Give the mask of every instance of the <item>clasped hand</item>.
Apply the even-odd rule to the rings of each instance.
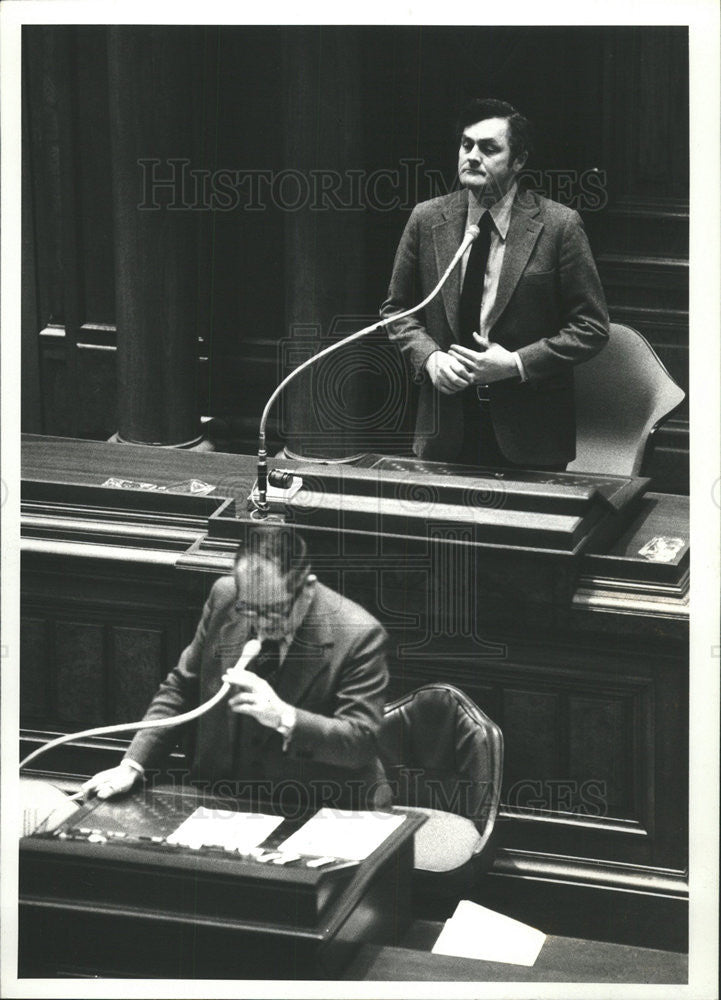
[[[473,337],[480,349],[475,351],[458,344],[452,344],[448,352],[436,351],[428,359],[427,370],[435,388],[445,394],[454,394],[472,385],[493,383],[516,375],[518,371],[512,353],[497,343],[490,343],[475,332]]]
[[[281,700],[268,682],[253,672],[243,670],[236,672],[229,670],[222,679],[233,684],[233,691],[227,703],[233,712],[250,716],[266,727],[277,729],[281,723],[283,711],[287,705]]]

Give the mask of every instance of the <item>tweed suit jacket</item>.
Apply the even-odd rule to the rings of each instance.
[[[378,755],[376,740],[383,714],[384,694],[388,679],[385,650],[387,636],[381,625],[358,605],[317,582],[310,607],[294,637],[273,686],[282,700],[297,707],[297,721],[286,751],[280,734],[248,717],[231,712],[225,699],[193,723],[190,779],[220,789],[252,782],[277,791],[281,784],[291,794],[289,782],[323,794],[313,804],[367,806],[386,805],[391,797]],[[148,719],[178,715],[211,698],[221,686],[223,673],[235,664],[249,636],[249,619],[236,610],[236,589],[232,576],[215,581],[194,637],[160,687],[147,712]],[[148,768],[158,766],[177,743],[178,729],[140,730],[132,741],[127,756]]]
[[[573,367],[599,352],[608,340],[608,316],[603,291],[579,213],[531,192],[518,192],[513,204],[496,299],[489,318],[489,339],[520,355],[528,381],[515,377],[490,384],[491,416],[501,450],[513,463],[538,465],[567,463],[575,458],[575,422]],[[435,390],[424,368],[430,354],[460,341],[459,318],[461,279],[459,266],[452,273],[440,294],[422,312],[389,326],[389,335],[406,357],[413,379],[420,385],[413,451],[421,458],[451,461],[460,453],[463,436],[462,394],[445,395]],[[467,218],[468,192],[463,190],[416,205],[410,217],[397,250],[388,296],[381,309],[384,318],[417,304],[433,290],[462,240]]]

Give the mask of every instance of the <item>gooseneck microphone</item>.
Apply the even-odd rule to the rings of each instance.
[[[372,332],[379,332],[392,323],[418,312],[434,299],[471,244],[478,237],[480,230],[476,224],[469,226],[454,256],[439,281],[430,294],[414,307],[387,317],[343,338],[323,349],[302,363],[285,377],[278,385],[269,398],[262,413],[259,426],[257,474],[257,500],[253,500],[256,510],[261,517],[265,517],[269,511],[267,499],[267,473],[266,424],[271,407],[282,391],[296,376],[322,358],[350,343]]]
[[[19,765],[21,769],[42,754],[58,746],[76,739],[154,728],[163,728],[174,727],[192,721],[208,711],[220,702],[230,692],[232,683],[259,653],[261,649],[261,644],[257,637],[252,637],[245,644],[237,661],[224,678],[221,687],[210,699],[192,710],[176,716],[98,727],[61,736],[37,748],[23,759]]]
[[[253,637],[246,642],[239,658],[235,665],[227,671],[225,677],[229,680],[233,680],[248,667],[251,662],[257,657],[261,650],[261,642],[257,637]]]

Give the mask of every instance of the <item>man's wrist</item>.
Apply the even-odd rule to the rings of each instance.
[[[142,777],[145,775],[145,768],[140,763],[130,758],[126,757],[122,759],[121,763],[126,765],[129,767]]]

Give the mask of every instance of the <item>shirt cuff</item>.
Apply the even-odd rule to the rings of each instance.
[[[130,758],[124,757],[122,762],[130,767],[142,776],[146,775],[145,774],[145,768],[139,763]]]
[[[522,361],[518,352],[512,352],[512,355],[518,370],[518,373],[520,377],[522,382],[528,381]]]
[[[427,370],[428,362],[431,356],[441,350],[437,345],[425,358],[422,363],[419,370],[419,376],[423,376],[427,374]]]
[[[295,707],[288,705],[283,710],[280,722],[276,730],[283,738],[283,743],[282,748],[285,753],[291,740],[297,719]]]

